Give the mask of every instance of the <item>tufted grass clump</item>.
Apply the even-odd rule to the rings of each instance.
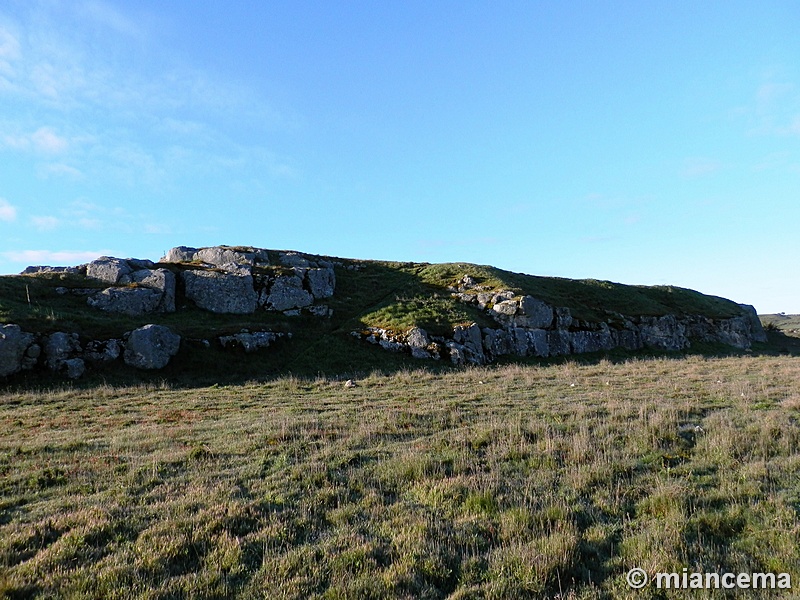
[[[264,383],[187,388],[150,384],[0,393],[0,597],[147,598],[527,598],[679,598],[678,592],[628,589],[624,574],[635,565],[649,571],[786,572],[800,582],[800,361],[791,357],[688,358],[464,369],[439,374],[419,369],[366,375],[348,389],[338,379],[287,377]],[[748,598],[776,598],[774,590],[749,590]]]

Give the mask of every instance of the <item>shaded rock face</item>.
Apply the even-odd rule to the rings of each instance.
[[[127,365],[142,369],[159,369],[165,367],[169,361],[179,350],[181,339],[179,335],[172,332],[169,328],[160,325],[148,324],[131,332],[127,338],[124,356],[124,360]]]
[[[241,347],[245,352],[250,353],[264,348],[268,348],[274,341],[283,336],[283,334],[276,333],[268,331],[249,332],[243,331],[244,332],[227,336],[221,336],[219,339],[220,343],[224,348],[233,347]]]
[[[74,379],[79,377],[85,372],[85,365],[83,359],[77,356],[82,353],[78,334],[74,333],[56,332],[48,337],[44,347],[45,363],[51,371],[64,373],[68,377]]]
[[[34,339],[34,335],[22,331],[18,325],[3,325],[0,329],[0,377],[5,377],[16,373],[25,368],[26,358],[26,354],[33,343]]]
[[[258,298],[253,286],[253,276],[245,272],[239,273],[193,270],[183,272],[183,277],[187,298],[195,302],[197,306],[215,313],[240,314],[249,314],[255,311]]]
[[[300,277],[296,276],[281,276],[277,278],[272,285],[264,303],[266,308],[278,311],[282,311],[310,306],[313,303],[314,299],[310,292],[306,291],[303,286],[303,281]]]

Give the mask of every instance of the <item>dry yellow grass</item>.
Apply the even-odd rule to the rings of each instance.
[[[717,359],[691,358],[469,369],[438,375],[423,370],[366,376],[352,389],[335,380],[286,378],[265,384],[189,389],[154,386],[0,393],[0,597],[144,598],[518,598],[522,597],[607,598],[683,597],[628,589],[623,575],[632,565],[651,570],[787,571],[800,586],[800,358],[743,357]],[[747,597],[776,597],[776,591],[752,592]]]

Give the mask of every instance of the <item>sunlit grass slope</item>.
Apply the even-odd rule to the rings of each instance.
[[[800,361],[791,357],[688,358],[470,369],[440,374],[419,370],[364,376],[352,389],[333,379],[280,378],[271,382],[187,389],[153,385],[0,394],[0,597],[17,598],[538,598],[685,598],[651,589],[629,591],[623,578],[627,569],[790,572],[796,587],[800,579]],[[785,597],[774,591],[749,591],[747,598]]]

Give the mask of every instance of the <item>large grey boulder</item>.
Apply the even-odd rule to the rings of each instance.
[[[197,251],[197,248],[183,246],[179,246],[169,250],[164,257],[161,258],[160,262],[165,263],[173,263],[190,262],[194,260],[194,256]]]
[[[244,265],[253,266],[255,261],[255,255],[251,252],[243,252],[222,246],[200,248],[194,255],[194,260],[198,260],[208,264],[227,269],[229,264],[238,265]]]
[[[253,288],[253,276],[243,270],[235,272],[222,272],[198,270],[186,270],[183,274],[187,298],[195,302],[196,306],[215,313],[236,314],[249,314],[255,311],[257,304],[257,294]]]
[[[552,307],[545,303],[531,296],[527,295],[522,298],[519,303],[519,310],[515,319],[515,322],[517,326],[535,329],[545,329],[550,328],[554,317],[554,312]]]
[[[331,297],[334,293],[336,280],[335,279],[335,273],[333,268],[312,268],[306,273],[306,277],[311,294],[316,299],[322,299]]]
[[[463,359],[473,364],[485,364],[486,358],[483,349],[483,341],[480,328],[475,322],[468,326],[457,325],[453,331],[453,339],[456,345],[451,348],[451,361],[453,358],[453,350],[456,349],[456,356],[463,355]]]
[[[48,337],[44,348],[46,364],[53,371],[62,373],[71,379],[75,379],[83,375],[85,368],[84,360],[78,356],[82,351],[79,341],[79,336],[75,333],[56,332]]]
[[[289,252],[281,252],[279,255],[279,260],[282,265],[291,267],[304,268],[308,268],[317,267],[316,263],[296,252],[291,251]]]
[[[130,276],[133,270],[126,260],[117,258],[104,256],[87,264],[86,276],[95,279],[112,284],[126,284],[131,282]]]
[[[163,294],[157,290],[143,287],[139,288],[122,288],[112,287],[101,291],[87,298],[87,305],[100,310],[132,316],[136,316],[155,312],[162,300]]]
[[[432,356],[427,349],[431,342],[431,341],[427,333],[424,329],[418,327],[414,327],[408,331],[406,338],[406,342],[414,358],[431,358]]]
[[[5,377],[18,372],[23,369],[26,356],[26,352],[33,343],[34,339],[34,335],[22,331],[18,325],[11,324],[0,327],[0,377]]]
[[[169,361],[179,350],[181,339],[179,335],[173,332],[166,326],[148,324],[131,332],[127,338],[124,356],[124,360],[127,365],[142,369],[159,369],[165,367]]]
[[[73,358],[82,351],[79,341],[79,337],[77,333],[56,332],[48,336],[44,347],[45,361],[47,367],[56,372],[61,369],[66,361]]]
[[[160,268],[155,270],[145,269],[137,270],[132,275],[133,282],[145,287],[159,291],[161,294],[161,299],[156,309],[159,312],[175,312],[175,301],[176,279],[174,273],[166,269]]]
[[[306,307],[311,305],[314,299],[310,293],[304,289],[302,279],[296,275],[284,275],[276,278],[269,291],[269,293],[265,300],[265,308],[273,310],[282,311]]]

